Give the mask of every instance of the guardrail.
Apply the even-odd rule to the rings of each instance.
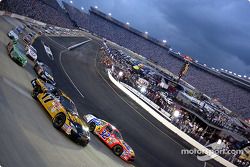
[[[201,151],[205,153],[210,157],[221,164],[228,167],[235,167],[237,166],[233,164],[216,154],[212,151],[202,145],[198,142],[182,131],[175,126],[162,116],[154,110],[147,104],[133,93],[125,87],[119,82],[115,80],[113,76],[111,74],[110,70],[108,70],[108,74],[109,78],[114,85],[115,85],[126,94],[131,98],[149,113],[165,126],[180,137],[184,140],[186,141],[194,147]]]

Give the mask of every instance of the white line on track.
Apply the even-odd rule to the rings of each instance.
[[[67,47],[67,50],[64,50],[60,52],[59,58],[59,62],[62,69],[65,74],[71,83],[80,95],[83,99],[84,97],[84,96],[81,92],[77,87],[66,71],[62,63],[62,54],[68,51],[69,51]],[[89,39],[83,42],[81,43],[85,44],[91,41],[93,39]]]

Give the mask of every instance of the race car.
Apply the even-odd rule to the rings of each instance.
[[[32,60],[32,61],[36,61],[37,59],[37,50],[31,45],[27,45],[26,48],[26,56]]]
[[[9,34],[7,34],[10,39],[18,41],[17,40],[20,38],[18,36],[19,32],[15,30],[12,30],[7,33]]]
[[[59,130],[60,129],[61,129],[76,142],[80,144],[81,145],[85,146],[89,143],[90,139],[90,135],[88,125],[81,119],[80,118],[74,103],[73,102],[64,92],[58,89],[54,86],[41,80],[37,78],[33,80],[32,79],[31,83],[33,87],[32,97],[38,101],[39,101],[49,114],[52,118],[52,122],[54,127]]]
[[[16,41],[10,41],[7,46],[8,55],[10,56],[12,60],[16,62],[17,64],[21,66],[25,66],[27,63],[27,59],[25,55],[25,51],[23,46],[19,43]]]
[[[84,116],[85,121],[89,124],[89,131],[96,135],[112,150],[115,155],[120,156],[120,158],[128,162],[134,161],[135,157],[135,154],[131,147],[124,141],[121,134],[117,128],[111,124],[90,114],[88,114]]]
[[[23,32],[24,27],[20,26],[17,26],[15,30],[19,33],[22,34]]]
[[[23,41],[28,45],[31,45],[32,41],[32,37],[30,35],[26,35],[23,37]]]
[[[44,81],[49,83],[55,86],[56,84],[55,80],[54,80],[52,72],[50,68],[45,64],[41,62],[37,61],[34,66],[34,69],[38,76],[38,77]]]

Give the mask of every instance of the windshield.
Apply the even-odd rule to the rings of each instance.
[[[117,138],[121,140],[122,140],[122,137],[120,133],[116,130],[114,130],[113,133],[115,136]]]
[[[63,96],[60,96],[60,101],[62,105],[63,105],[66,110],[74,115],[78,115],[78,113],[74,103],[72,101],[67,98]]]

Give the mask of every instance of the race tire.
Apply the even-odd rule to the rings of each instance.
[[[64,124],[66,120],[66,115],[65,114],[61,112],[62,113],[58,113],[54,118],[53,121],[53,125],[56,129],[60,129]]]
[[[89,125],[89,130],[90,132],[94,132],[95,128],[96,128],[96,124],[93,122],[92,121]]]
[[[118,156],[120,156],[123,152],[123,147],[120,145],[115,145],[112,149],[114,154]]]

